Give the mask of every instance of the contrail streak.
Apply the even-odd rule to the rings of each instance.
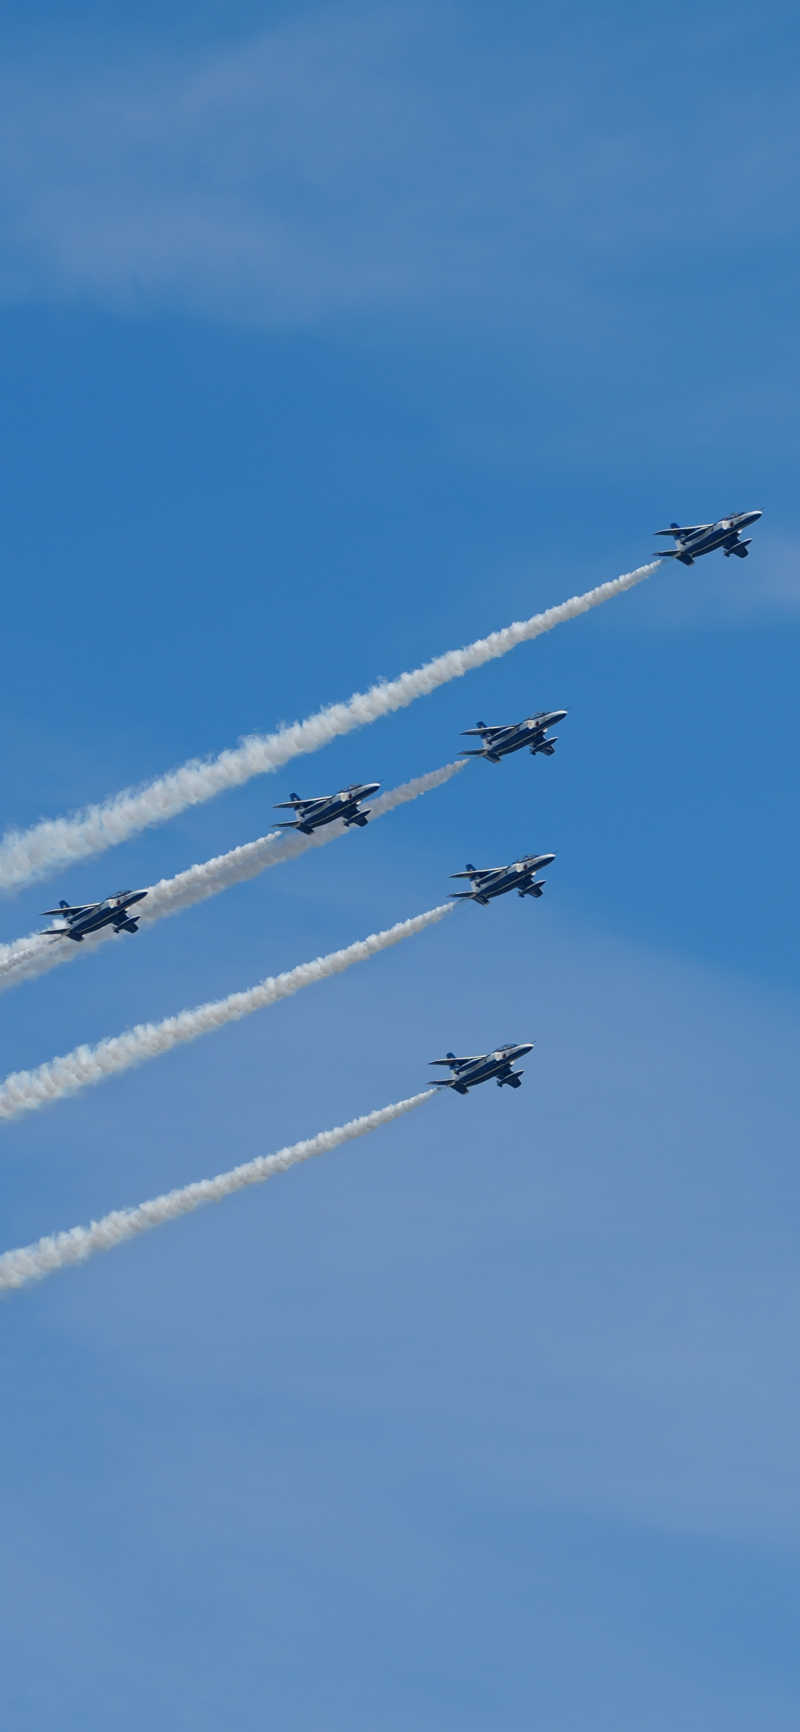
[[[150,886],[146,902],[137,907],[137,916],[143,927],[180,912],[239,883],[252,879],[268,868],[294,859],[309,849],[322,847],[335,839],[351,834],[341,822],[308,836],[283,833],[277,830]],[[95,954],[97,947],[116,935],[107,927],[78,945],[67,939],[57,941],[34,933],[0,946],[0,993],[37,977],[66,962]],[[466,759],[460,759],[406,782],[378,797],[371,805],[371,821],[441,786],[466,766]]]
[[[656,560],[459,649],[451,650],[391,681],[380,682],[344,702],[333,704],[304,720],[267,735],[256,735],[208,760],[194,760],[136,790],[129,790],[67,818],[44,820],[25,831],[11,831],[0,844],[0,888],[10,888],[45,876],[54,867],[98,853],[223,791],[240,785],[255,775],[277,769],[299,755],[319,749],[338,737],[412,703],[444,684],[628,590],[652,574],[660,562]]]
[[[309,961],[274,977],[268,977],[250,989],[189,1009],[158,1023],[140,1024],[118,1036],[107,1038],[95,1046],[82,1045],[66,1055],[50,1060],[33,1070],[11,1073],[0,1086],[0,1118],[11,1119],[49,1104],[193,1040],[266,1007],[310,985],[333,976],[424,930],[451,912],[456,904],[448,902],[315,960]]]
[[[98,1221],[45,1237],[30,1245],[0,1255],[0,1291],[14,1290],[70,1265],[83,1262],[98,1251],[108,1251],[130,1239],[206,1205],[219,1202],[243,1188],[266,1181],[298,1163],[330,1151],[348,1141],[367,1134],[430,1100],[436,1091],[429,1089],[285,1148],[272,1155],[259,1157],[210,1179],[201,1180],[158,1196],[134,1208],[113,1211]]]

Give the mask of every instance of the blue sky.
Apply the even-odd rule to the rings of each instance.
[[[637,590],[396,716],[2,903],[2,940],[36,927],[41,906],[147,882],[265,832],[274,800],[356,779],[402,780],[449,760],[464,726],[552,705],[569,707],[555,760],[484,765],[367,831],[0,999],[4,1073],[233,989],[437,903],[464,862],[556,849],[543,902],[471,909],[356,971],[3,1132],[4,1248],[242,1161],[418,1089],[433,1055],[533,1038],[524,1090],[445,1099],[335,1155],[10,1299],[1,1308],[5,1562],[0,1577],[0,1665],[9,1727],[103,1727],[428,1729],[444,1732],[794,1728],[797,1723],[798,1428],[796,767],[798,630],[795,15],[733,6],[498,8],[428,5],[137,6],[134,28],[95,5],[33,6],[3,26],[0,273],[5,519],[2,829],[60,813],[309,710],[645,561],[661,524],[763,507],[749,560],[664,568]]]

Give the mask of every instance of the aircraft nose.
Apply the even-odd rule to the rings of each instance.
[[[527,1055],[533,1048],[534,1043],[520,1043],[516,1049],[516,1054],[519,1056]]]
[[[537,869],[547,866],[553,863],[556,857],[554,853],[547,853],[536,856],[537,864]]]
[[[374,793],[380,788],[381,784],[377,782],[367,784],[363,784],[361,788],[361,794],[365,797],[372,795]]]
[[[550,724],[555,725],[561,722],[568,715],[568,711],[566,709],[562,709],[551,712],[549,718]]]

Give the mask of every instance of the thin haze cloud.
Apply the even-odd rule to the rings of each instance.
[[[435,1090],[429,1089],[283,1149],[273,1155],[260,1157],[219,1175],[173,1190],[130,1209],[114,1211],[94,1223],[44,1237],[32,1245],[7,1252],[0,1256],[0,1291],[14,1290],[65,1267],[83,1262],[97,1252],[111,1250],[124,1242],[204,1206],[221,1201],[240,1190],[264,1182],[303,1161],[328,1152],[346,1142],[361,1137],[402,1116],[433,1097]]]
[[[458,10],[440,0],[369,8],[337,1],[203,54],[107,52],[99,65],[84,42],[48,40],[48,53],[6,63],[0,94],[7,140],[0,189],[6,194],[6,257],[0,285],[7,299],[84,294],[133,311],[156,304],[264,325],[290,325],[382,307],[430,307],[452,319],[459,307],[514,308],[524,279],[526,318],[532,305],[558,319],[565,278],[574,297],[586,292],[586,252],[624,269],[629,244],[668,256],[693,223],[715,238],[785,230],[793,190],[785,140],[795,94],[790,79],[762,86],[728,64],[722,88],[709,87],[695,115],[689,111],[666,153],[658,113],[670,93],[671,57],[646,58],[635,32],[602,45],[585,68],[559,29],[538,16],[521,24],[518,55],[509,57],[502,31],[462,27]],[[747,99],[759,155],[727,128],[724,154],[715,135],[739,99]],[[701,57],[717,52],[700,16],[688,33]]]
[[[0,1086],[0,1118],[11,1119],[55,1102],[151,1059],[284,999],[306,987],[332,977],[435,924],[454,910],[456,903],[448,902],[355,942],[346,947],[259,982],[256,986],[184,1011],[158,1023],[140,1024],[118,1036],[106,1038],[95,1046],[83,1045],[30,1071],[11,1073]]]
[[[127,791],[72,817],[42,821],[25,832],[10,832],[0,843],[0,888],[10,888],[44,877],[56,866],[97,854],[150,826],[156,825],[193,806],[331,743],[334,739],[401,709],[488,662],[631,589],[655,572],[660,561],[656,560],[460,648],[449,651],[390,681],[380,682],[297,723],[267,735],[253,736],[207,761],[194,760],[135,791]]]

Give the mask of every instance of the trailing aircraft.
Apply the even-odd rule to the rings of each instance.
[[[689,567],[697,558],[721,547],[727,558],[732,554],[740,558],[747,557],[752,538],[740,539],[740,532],[758,521],[763,514],[760,509],[732,515],[715,523],[681,526],[673,522],[668,529],[653,532],[660,536],[673,537],[676,543],[675,548],[658,553],[661,558],[673,557]]]
[[[470,899],[485,906],[494,898],[514,890],[522,897],[529,895],[538,899],[543,895],[544,881],[536,878],[536,873],[554,861],[555,854],[527,855],[507,866],[479,869],[467,862],[466,872],[451,874],[453,878],[471,880],[471,891],[451,893],[455,899]]]
[[[307,835],[312,834],[314,830],[337,820],[342,820],[347,828],[353,825],[364,827],[367,823],[368,808],[364,811],[360,810],[359,802],[375,793],[379,787],[380,783],[352,784],[336,794],[312,798],[302,798],[293,792],[289,801],[276,803],[278,809],[292,808],[296,815],[294,820],[280,823],[277,827],[292,827]]]
[[[547,730],[565,718],[568,712],[564,710],[555,710],[550,712],[542,712],[516,723],[492,726],[482,721],[478,722],[476,728],[463,731],[463,736],[481,737],[482,745],[477,749],[463,749],[459,755],[481,756],[494,763],[500,762],[502,757],[526,747],[533,754],[554,755],[557,736],[548,735]]]
[[[72,906],[62,899],[57,908],[43,911],[44,915],[61,916],[66,924],[51,928],[40,935],[54,938],[64,937],[80,943],[85,937],[111,924],[116,932],[136,933],[139,928],[139,919],[130,917],[128,910],[148,895],[146,890],[120,892],[98,903]]]
[[[499,1087],[507,1085],[518,1089],[522,1083],[522,1072],[513,1070],[514,1061],[524,1056],[532,1050],[533,1043],[506,1045],[488,1054],[460,1058],[449,1052],[444,1059],[429,1062],[435,1065],[449,1067],[453,1073],[450,1078],[435,1082],[435,1087],[450,1088],[462,1095],[467,1094],[469,1089],[494,1077]]]

